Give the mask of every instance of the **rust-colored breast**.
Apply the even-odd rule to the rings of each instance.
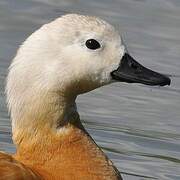
[[[0,152],[0,180],[38,180],[42,179],[29,168],[25,166],[21,163],[17,161],[10,155],[6,154],[2,152]]]
[[[38,180],[42,179],[47,180],[122,180],[121,176],[119,172],[112,163],[85,130],[69,125],[68,133],[60,134],[55,133],[51,131],[39,131],[34,138],[30,138],[27,135],[27,139],[23,139],[18,147],[17,145],[17,153],[11,156],[0,151],[0,180]]]

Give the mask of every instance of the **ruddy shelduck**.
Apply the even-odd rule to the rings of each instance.
[[[152,71],[144,67],[134,60],[127,52],[124,44],[119,34],[112,25],[99,18],[74,14],[67,14],[49,23],[44,25],[30,36],[20,47],[9,69],[6,89],[8,106],[12,121],[13,140],[16,146],[17,152],[13,155],[0,153],[0,180],[28,180],[32,179],[36,180],[40,179],[51,180],[121,180],[122,178],[118,170],[93,140],[81,123],[75,102],[77,95],[88,92],[94,89],[114,82],[141,83],[149,85],[158,85],[162,86],[170,84],[170,79],[164,75]]]

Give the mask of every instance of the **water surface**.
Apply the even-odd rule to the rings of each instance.
[[[173,84],[169,87],[150,87],[142,85],[114,84],[99,89],[79,97],[77,102],[79,111],[86,127],[96,141],[110,157],[121,172],[125,180],[144,180],[148,179],[171,180],[180,180],[180,67],[180,0],[110,0],[50,0],[1,0],[0,3],[0,150],[11,152],[15,152],[15,148],[11,139],[11,125],[6,106],[4,90],[5,80],[10,62],[20,44],[35,30],[45,23],[66,13],[81,13],[99,16],[113,24],[123,35],[124,40],[131,54],[140,62],[148,67],[165,74],[171,75]]]

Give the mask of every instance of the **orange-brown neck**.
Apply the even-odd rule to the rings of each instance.
[[[15,159],[21,162],[40,174],[45,179],[49,180],[51,179],[56,180],[63,179],[61,180],[77,179],[119,179],[120,175],[116,169],[92,139],[81,124],[77,110],[76,112],[75,98],[67,98],[55,92],[50,92],[46,93],[38,93],[41,94],[45,94],[46,97],[36,96],[36,99],[28,98],[27,105],[23,107],[23,112],[19,113],[20,116],[14,116],[19,118],[14,120],[14,129],[13,133],[14,141],[17,145],[17,153],[14,155]]]
[[[76,179],[121,179],[119,173],[116,169],[96,144],[85,130],[82,125],[79,119],[69,123],[64,127],[64,133],[55,133],[50,130],[44,130],[39,132],[35,135],[34,139],[27,139],[19,145],[15,158],[31,168],[37,172],[41,175],[46,179],[64,179],[62,180]]]

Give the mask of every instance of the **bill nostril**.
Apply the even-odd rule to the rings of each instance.
[[[133,63],[134,62],[129,62],[129,66],[134,69],[137,70],[138,68],[137,64]]]
[[[129,64],[132,69],[134,69],[136,74],[143,72],[142,71],[141,67],[139,66],[138,65],[138,64],[132,62]]]

